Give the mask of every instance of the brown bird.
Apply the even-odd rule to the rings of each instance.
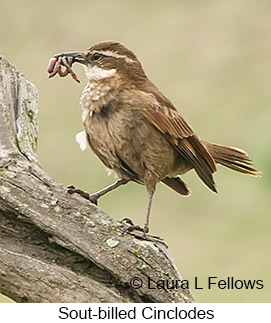
[[[170,100],[163,95],[159,90],[148,78],[135,54],[121,43],[113,41],[106,41],[97,43],[84,52],[66,53],[55,55],[55,61],[62,58],[69,59],[71,63],[78,62],[84,65],[88,81],[83,91],[81,99],[82,117],[85,130],[77,135],[76,139],[83,149],[88,145],[104,164],[120,178],[113,184],[101,190],[90,196],[74,188],[69,189],[71,193],[77,192],[96,203],[101,196],[114,189],[131,181],[145,185],[148,193],[146,218],[142,231],[146,234],[149,230],[149,224],[151,204],[156,185],[160,181],[182,195],[186,196],[190,195],[190,189],[179,176],[194,168],[200,178],[213,192],[217,192],[213,176],[216,169],[216,164],[220,164],[239,172],[257,176],[260,172],[251,167],[252,161],[244,150],[236,148],[214,144],[200,139],[178,112]]]

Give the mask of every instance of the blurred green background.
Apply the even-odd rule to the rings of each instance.
[[[271,270],[270,239],[271,137],[270,125],[271,119],[271,36],[270,1],[259,0],[223,1],[198,1],[194,0],[180,1],[129,1],[125,0],[105,1],[93,1],[89,0],[69,1],[0,0],[0,54],[8,58],[39,90],[39,159],[43,168],[51,177],[65,185],[72,184],[86,191],[93,192],[113,182],[114,178],[107,176],[104,167],[91,151],[82,153],[74,139],[75,134],[82,130],[79,99],[86,80],[81,65],[73,66],[82,84],[77,84],[69,77],[48,79],[46,68],[49,58],[55,53],[74,50],[84,50],[97,41],[112,39],[120,41],[133,50],[142,62],[147,74],[165,95],[169,97],[200,137],[217,143],[238,146],[248,151],[263,174],[260,179],[242,175],[220,167],[215,176],[219,194],[214,194],[205,187],[194,172],[185,175],[184,179],[192,189],[192,197],[183,198],[160,183],[157,188],[151,213],[151,232],[165,238],[171,254],[184,278],[192,282],[196,276],[206,289],[192,291],[198,302],[271,302],[270,274]],[[144,186],[131,183],[100,199],[100,207],[116,219],[129,217],[139,224],[143,224],[145,214],[146,194]],[[216,276],[222,279],[233,277],[237,279],[262,279],[265,287],[261,290],[208,290],[206,282],[209,276]],[[1,295],[0,301],[9,301]]]

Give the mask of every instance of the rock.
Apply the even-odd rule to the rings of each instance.
[[[7,59],[2,56],[0,56],[0,129],[0,134],[2,133],[9,134],[9,137],[0,135],[0,156],[6,156],[11,153],[16,153],[18,149],[29,161],[37,163],[37,149],[38,127],[38,91],[36,87],[25,78],[23,74],[18,71]]]

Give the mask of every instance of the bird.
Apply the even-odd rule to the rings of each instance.
[[[217,193],[216,187],[213,175],[216,171],[219,164],[241,173],[259,176],[260,172],[254,168],[252,160],[245,151],[238,148],[216,144],[201,139],[184,119],[173,104],[154,84],[147,76],[140,62],[134,52],[118,41],[102,41],[91,46],[88,50],[80,52],[70,52],[54,55],[59,60],[63,57],[68,58],[73,63],[79,63],[83,65],[87,79],[87,83],[83,90],[80,101],[84,131],[77,134],[76,139],[83,151],[88,145],[107,168],[116,174],[118,180],[105,188],[91,195],[72,186],[68,189],[70,193],[78,193],[96,204],[99,198],[109,192],[131,181],[145,186],[147,191],[147,204],[145,220],[143,227],[136,225],[130,220],[131,230],[138,229],[146,235],[149,231],[150,213],[153,197],[157,184],[161,182],[183,196],[188,196],[192,193],[186,183],[182,180],[180,176],[193,169],[204,184],[212,191]]]

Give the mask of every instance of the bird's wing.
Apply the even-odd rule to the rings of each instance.
[[[216,191],[214,180],[212,175],[216,170],[215,161],[201,142],[201,141],[192,129],[180,115],[173,105],[168,101],[162,100],[165,98],[161,97],[158,103],[156,99],[154,104],[144,108],[142,113],[148,121],[167,137],[183,158],[184,158],[192,165],[199,176],[202,180],[211,190]]]

